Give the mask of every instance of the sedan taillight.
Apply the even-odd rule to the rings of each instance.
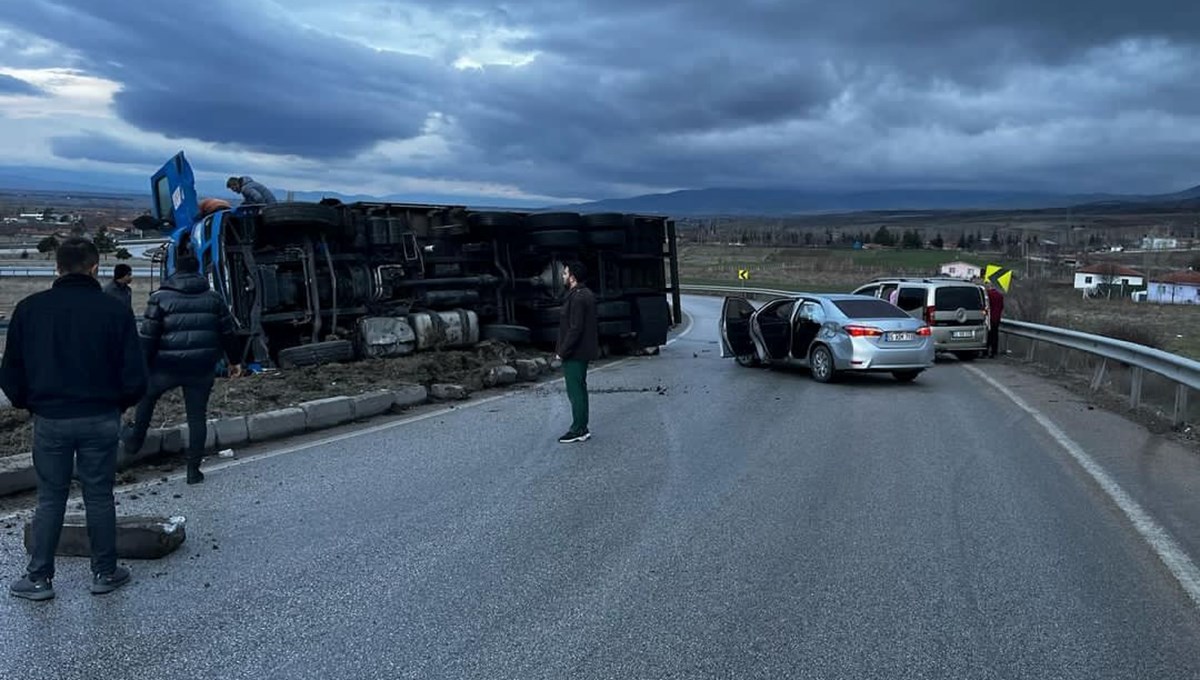
[[[867,326],[855,325],[848,325],[843,328],[851,337],[880,337],[883,335],[883,331],[877,328]]]
[[[917,335],[920,336],[927,337],[932,335],[932,329],[928,325],[924,325],[917,330]]]

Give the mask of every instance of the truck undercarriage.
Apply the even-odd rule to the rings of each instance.
[[[227,301],[245,341],[244,360],[265,365],[303,365],[474,344],[482,339],[551,346],[556,340],[563,293],[562,262],[579,259],[590,271],[588,286],[597,294],[600,339],[607,352],[638,352],[659,347],[680,314],[674,224],[668,218],[611,213],[597,214],[475,211],[459,206],[386,203],[294,202],[216,210],[201,216],[189,165],[181,152],[152,179],[157,217],[172,235],[160,258],[161,275],[170,276],[180,247],[194,251],[214,288]]]

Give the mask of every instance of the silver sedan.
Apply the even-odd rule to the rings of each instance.
[[[867,296],[840,294],[802,294],[794,297],[771,301],[756,309],[746,298],[730,297],[725,299],[721,319],[722,357],[733,357],[742,365],[790,365],[808,368],[816,381],[829,382],[845,371],[890,371],[899,381],[911,381],[934,364],[935,349],[930,327],[887,301]]]

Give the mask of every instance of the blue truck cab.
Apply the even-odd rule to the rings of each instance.
[[[221,240],[224,224],[232,220],[236,210],[223,209],[201,216],[193,171],[182,150],[160,168],[152,177],[153,213],[160,224],[166,225],[169,238],[161,265],[160,275],[164,279],[174,274],[176,255],[180,249],[185,247],[193,251],[200,261],[201,273],[207,277],[214,288],[228,304],[233,304],[228,288],[230,282],[228,275],[222,276],[222,257]]]

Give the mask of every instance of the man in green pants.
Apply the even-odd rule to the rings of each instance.
[[[563,270],[563,278],[568,291],[562,310],[556,354],[562,363],[567,393],[572,407],[573,422],[570,430],[558,439],[560,443],[584,442],[591,437],[588,427],[589,408],[586,377],[589,362],[598,358],[599,351],[598,326],[595,296],[584,284],[588,272],[581,262],[568,262]]]

